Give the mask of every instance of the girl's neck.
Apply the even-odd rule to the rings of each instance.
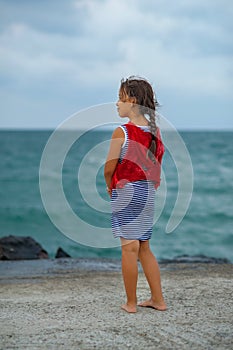
[[[138,114],[140,115],[133,115],[129,116],[129,121],[134,124],[136,125],[143,126],[148,126],[148,121],[144,115]]]

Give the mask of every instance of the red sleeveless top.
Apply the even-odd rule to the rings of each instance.
[[[125,154],[122,159],[119,160],[112,178],[111,185],[111,189],[124,187],[125,184],[129,182],[133,182],[141,180],[146,180],[154,182],[154,187],[158,188],[160,184],[161,166],[162,159],[165,149],[161,139],[161,135],[159,130],[157,127],[156,140],[156,146],[155,157],[157,161],[156,163],[153,163],[151,159],[147,156],[147,152],[152,140],[152,134],[143,130],[139,127],[129,122],[123,126],[127,129],[128,139],[128,146]]]

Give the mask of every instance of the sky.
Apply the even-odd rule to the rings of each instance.
[[[87,0],[42,0],[38,1],[24,0],[0,0],[0,128],[40,129],[55,128],[70,116],[79,111],[100,104],[112,103],[117,100],[120,80],[131,75],[138,75],[146,78],[151,82],[161,106],[159,112],[169,120],[177,129],[190,130],[201,129],[206,130],[233,129],[233,42],[232,38],[233,26],[233,4],[232,0]],[[101,116],[93,114],[93,122],[101,122]]]

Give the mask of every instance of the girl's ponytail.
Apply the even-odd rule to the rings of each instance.
[[[152,136],[152,139],[151,144],[147,152],[147,157],[149,157],[155,164],[156,162],[155,154],[156,150],[156,138],[157,128],[155,120],[155,111],[153,110],[149,110],[148,112],[149,118],[150,116],[149,124]]]

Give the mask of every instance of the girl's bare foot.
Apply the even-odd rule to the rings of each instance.
[[[145,307],[153,308],[159,311],[163,311],[167,310],[167,307],[165,303],[164,302],[160,303],[157,303],[152,300],[152,299],[148,299],[150,300],[147,300],[138,304],[138,306]]]
[[[130,313],[136,313],[137,311],[136,305],[128,305],[127,303],[121,306],[121,308],[127,312]]]

